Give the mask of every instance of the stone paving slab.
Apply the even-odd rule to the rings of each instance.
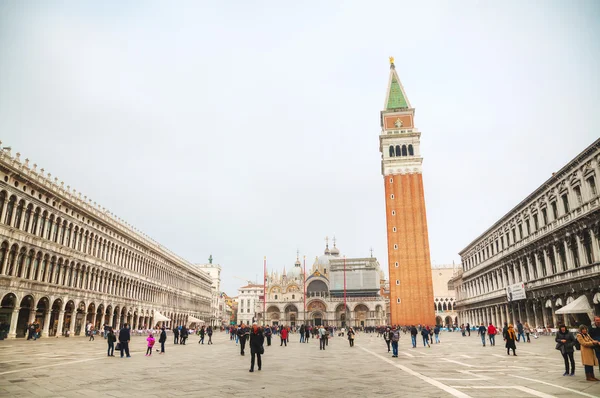
[[[401,337],[399,358],[391,358],[382,339],[373,334],[357,334],[355,348],[349,348],[347,340],[335,336],[325,351],[320,351],[316,339],[301,345],[298,335],[292,334],[288,347],[279,347],[279,338],[274,338],[274,345],[265,348],[262,372],[249,373],[250,355],[240,356],[238,347],[224,333],[213,336],[214,345],[200,345],[194,337],[184,346],[167,343],[166,354],[145,357],[145,337],[133,337],[131,344],[132,358],[106,357],[106,341],[100,337],[91,342],[84,338],[58,338],[35,341],[15,340],[0,341],[0,396],[22,397],[73,397],[92,396],[117,397],[190,396],[241,397],[313,397],[317,396],[338,397],[390,397],[399,395],[424,398],[446,396],[471,397],[600,397],[600,383],[585,382],[579,351],[576,355],[576,377],[562,377],[563,363],[561,355],[554,348],[554,339],[548,336],[517,345],[517,357],[507,356],[500,339],[496,347],[482,347],[478,336],[464,337],[457,333],[442,333],[442,343],[425,349],[421,344],[413,350],[407,335]]]

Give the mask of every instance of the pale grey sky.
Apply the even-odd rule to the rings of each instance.
[[[267,255],[269,268],[292,267],[298,248],[309,264],[323,251],[325,235],[336,235],[342,254],[367,257],[370,246],[386,271],[387,256],[383,185],[378,148],[379,121],[389,72],[388,55],[395,55],[397,70],[416,113],[415,124],[422,132],[422,153],[432,262],[439,263],[459,262],[459,251],[600,135],[600,3],[596,1],[470,1],[393,1],[270,2],[136,1],[3,1],[0,5],[0,140],[193,263],[206,261],[210,253],[223,267],[223,288],[230,295],[243,282],[231,276],[261,280],[263,255]]]

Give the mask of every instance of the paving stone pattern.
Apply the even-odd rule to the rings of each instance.
[[[239,356],[239,348],[224,333],[213,336],[214,345],[201,345],[192,337],[186,346],[173,345],[171,340],[167,343],[166,354],[145,357],[145,337],[134,337],[131,346],[132,358],[106,357],[106,341],[100,337],[91,342],[82,337],[41,339],[37,341],[13,340],[0,341],[0,396],[13,397],[156,397],[160,396],[231,397],[349,397],[487,397],[600,397],[600,383],[585,382],[579,351],[576,355],[576,377],[563,377],[563,362],[552,337],[543,336],[529,344],[520,342],[517,346],[517,357],[507,356],[500,339],[496,347],[482,347],[477,335],[462,338],[458,332],[441,334],[442,343],[425,349],[420,341],[417,349],[411,348],[409,335],[402,335],[399,358],[391,358],[382,339],[373,334],[357,334],[355,348],[349,348],[347,340],[335,336],[325,351],[320,351],[318,341],[311,339],[309,344],[300,344],[298,334],[292,334],[288,347],[280,347],[277,336],[272,346],[266,347],[262,371],[248,372],[251,355]]]

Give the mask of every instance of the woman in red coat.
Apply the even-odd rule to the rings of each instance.
[[[281,342],[280,346],[282,346],[285,344],[286,348],[287,346],[288,331],[286,327],[282,327],[280,332]]]

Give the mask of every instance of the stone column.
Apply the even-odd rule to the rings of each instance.
[[[596,262],[600,262],[600,225],[595,225],[597,226],[592,226],[589,231],[591,242],[592,249],[593,259]]]
[[[1,275],[6,275],[7,271],[7,266],[10,250],[11,249],[10,245],[9,245],[6,250],[6,252],[2,263],[0,267],[1,269]]]
[[[16,307],[15,307],[12,314],[11,319],[8,336],[6,337],[11,338],[16,338],[16,331],[19,313],[20,308]]]
[[[544,329],[548,324],[548,321],[546,313],[546,301],[548,300],[543,300],[542,303],[542,313],[543,325]]]
[[[74,308],[71,314],[71,317],[69,329],[70,333],[70,337],[73,337],[75,332],[75,327],[77,316],[77,309]]]
[[[547,247],[543,247],[542,249],[542,253],[544,260],[545,272],[547,276],[553,274],[552,272],[549,255],[548,254],[548,249]]]
[[[531,322],[531,319],[529,310],[529,306],[527,301],[526,300],[524,304],[525,308],[526,318],[526,322],[531,326],[535,324]]]
[[[551,247],[553,254],[554,259],[555,267],[557,271],[558,272],[562,271],[562,265],[560,262],[560,257],[558,253],[558,251],[556,247],[556,244],[552,243],[554,244],[551,244]],[[560,268],[559,266],[560,263]]]
[[[555,312],[554,302],[552,300],[551,303],[552,316],[553,324],[552,322],[553,328],[557,328],[558,326],[557,316]]]
[[[49,308],[45,313],[44,321],[43,324],[41,337],[48,337],[49,335],[49,330],[51,318],[51,311]]]
[[[521,307],[519,302],[517,302],[517,311],[519,319],[519,320],[522,324],[524,321],[522,315],[521,310],[520,306]]]
[[[34,309],[30,309],[29,317],[28,320],[28,324],[30,324],[34,322],[36,315],[36,308],[32,308]]]
[[[505,318],[507,323],[511,323],[511,319],[508,307],[508,304],[504,304],[504,306]]]
[[[57,329],[56,336],[61,336],[63,335],[64,317],[65,312],[64,310],[60,310],[59,312],[58,323]]]
[[[576,234],[575,234],[579,259],[580,266],[587,265],[588,262],[585,253],[583,242],[583,234],[581,231]]]

